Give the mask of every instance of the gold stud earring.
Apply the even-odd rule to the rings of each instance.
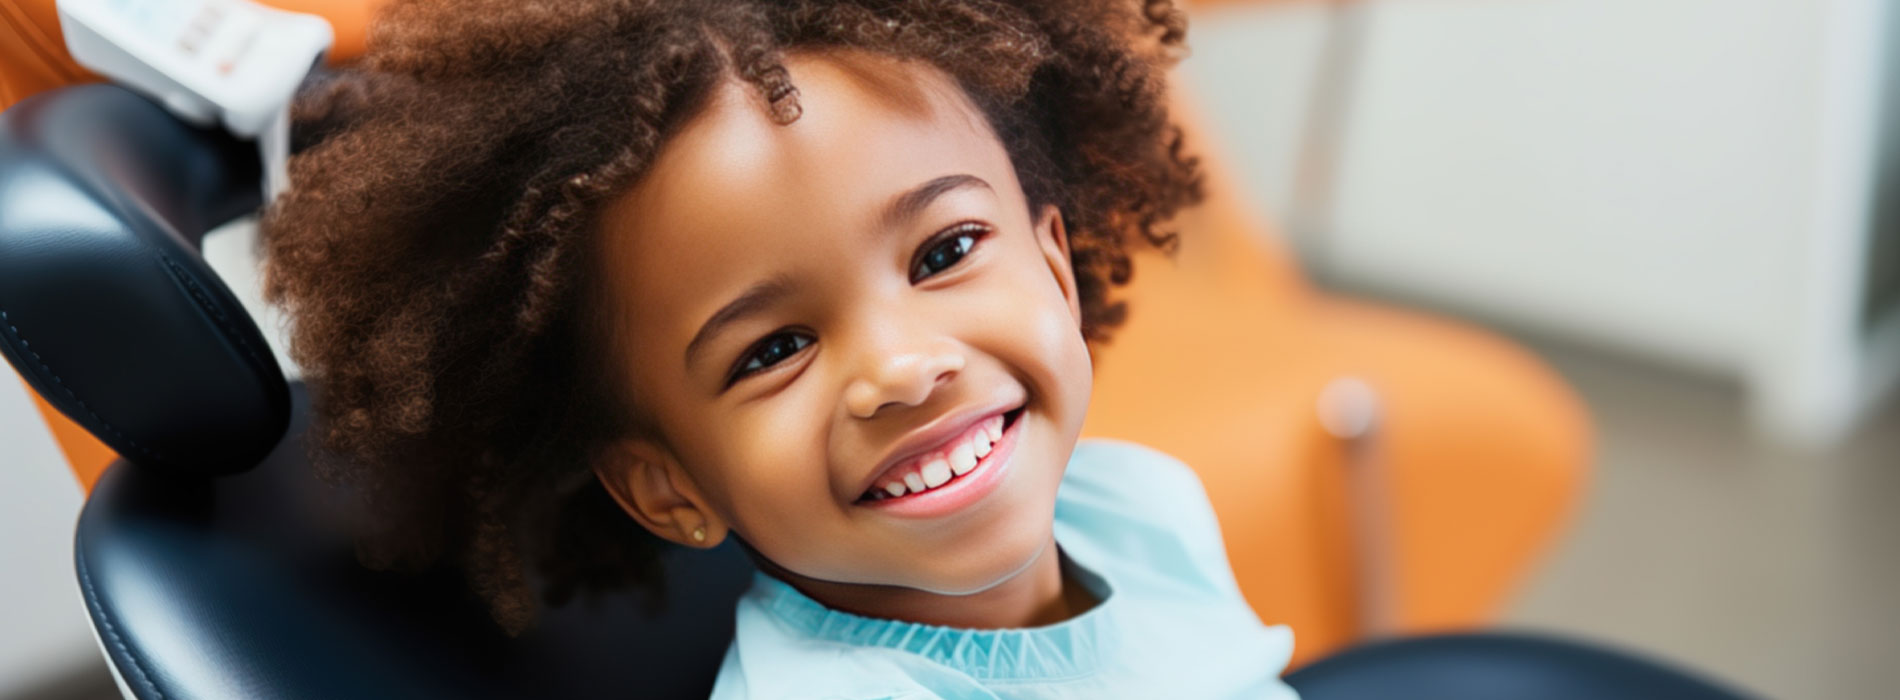
[[[704,542],[706,539],[706,532],[704,526],[698,526],[691,532],[692,539],[697,542]]]

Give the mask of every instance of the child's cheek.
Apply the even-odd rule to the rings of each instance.
[[[1033,250],[1015,251],[1005,270],[1000,270],[993,293],[997,302],[985,305],[992,313],[981,326],[982,340],[970,343],[1001,361],[1012,375],[1024,382],[1033,402],[1065,439],[1070,440],[1078,433],[1092,389],[1092,371],[1088,349],[1061,283],[1051,274],[1043,257]]]
[[[794,382],[770,400],[761,402],[729,415],[714,417],[711,449],[721,467],[716,479],[722,513],[747,540],[772,537],[766,533],[794,531],[817,511],[832,512],[838,510],[831,489],[833,480],[828,472],[824,419],[833,413],[825,409],[815,391],[816,381]]]

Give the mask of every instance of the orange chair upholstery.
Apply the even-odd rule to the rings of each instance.
[[[1143,252],[1132,285],[1123,291],[1132,315],[1111,344],[1098,349],[1095,396],[1084,434],[1134,440],[1173,454],[1198,470],[1217,512],[1231,561],[1243,592],[1265,622],[1291,624],[1298,638],[1296,663],[1317,658],[1358,638],[1362,622],[1342,443],[1321,428],[1315,410],[1321,388],[1340,376],[1360,377],[1377,391],[1385,411],[1378,452],[1388,478],[1397,632],[1420,632],[1484,624],[1567,516],[1582,483],[1589,450],[1589,420],[1572,391],[1526,351],[1483,331],[1443,319],[1328,295],[1310,286],[1265,224],[1242,200],[1189,99],[1177,94],[1176,107],[1208,169],[1209,200],[1177,222],[1184,242],[1174,259]],[[36,91],[93,78],[66,58],[50,0],[0,0],[0,108]],[[367,15],[376,0],[276,0],[270,4],[326,15],[339,30],[335,61],[360,54]],[[115,455],[41,400],[39,406],[86,489]]]
[[[1265,622],[1290,624],[1296,635],[1296,663],[1314,659],[1357,639],[1360,614],[1342,444],[1320,427],[1317,409],[1321,389],[1334,379],[1352,375],[1372,385],[1384,405],[1379,457],[1390,476],[1397,632],[1415,633],[1477,626],[1487,621],[1568,515],[1585,476],[1590,444],[1589,417],[1572,390],[1528,352],[1492,334],[1450,320],[1325,294],[1304,281],[1285,250],[1239,196],[1191,101],[1178,93],[1174,103],[1208,169],[1208,200],[1177,223],[1184,242],[1173,260],[1149,252],[1136,261],[1134,280],[1121,296],[1130,302],[1129,320],[1097,358],[1095,395],[1084,433],[1145,443],[1182,459],[1200,474],[1220,521],[1228,553],[1243,592]]]

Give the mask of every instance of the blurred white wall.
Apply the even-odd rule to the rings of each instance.
[[[1191,16],[1188,41],[1191,51],[1173,77],[1188,84],[1218,132],[1216,145],[1224,150],[1223,160],[1246,181],[1247,189],[1261,210],[1277,220],[1292,210],[1298,159],[1329,16],[1326,6],[1311,2],[1280,2],[1221,7]],[[1278,234],[1297,237],[1300,233],[1282,226]]]
[[[75,672],[98,658],[73,573],[72,532],[81,501],[81,491],[17,375],[8,366],[0,369],[0,530],[7,534],[0,538],[0,696],[10,696]]]
[[[1293,229],[1294,242],[1308,262],[1331,277],[1647,355],[1673,364],[1741,378],[1751,391],[1759,424],[1769,433],[1796,443],[1825,444],[1851,427],[1854,411],[1871,398],[1870,353],[1855,328],[1876,117],[1881,0],[1379,0],[1356,5],[1364,28],[1339,130],[1338,177],[1325,231]],[[1294,88],[1288,66],[1314,65],[1329,10],[1319,2],[1201,12],[1189,32],[1197,53],[1187,67],[1241,157],[1257,198],[1283,219],[1302,213],[1290,189],[1311,86]]]

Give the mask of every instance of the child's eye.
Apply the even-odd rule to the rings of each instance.
[[[910,281],[914,284],[951,267],[964,258],[975,246],[978,240],[989,231],[988,227],[975,223],[963,223],[933,238],[921,247],[911,266]]]
[[[746,351],[739,359],[727,381],[728,386],[746,377],[769,368],[797,354],[812,343],[814,339],[808,334],[800,332],[780,332],[764,338]]]

